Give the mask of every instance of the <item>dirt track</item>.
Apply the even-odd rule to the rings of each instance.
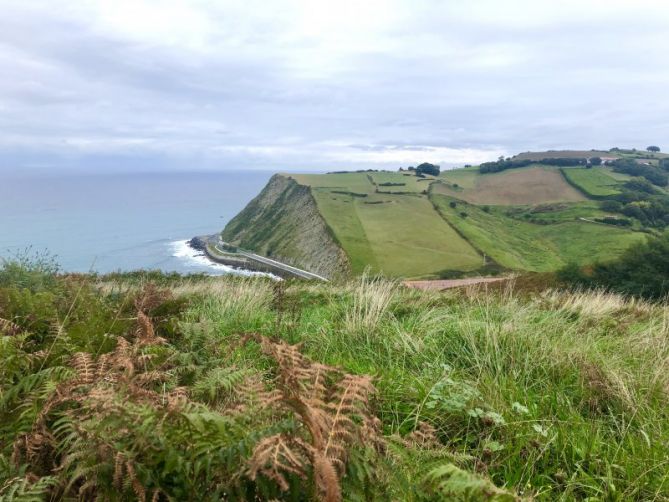
[[[447,280],[428,280],[406,281],[403,284],[409,287],[425,290],[441,290],[484,283],[488,283],[502,281],[507,279],[507,277],[482,277],[478,278],[471,278]]]

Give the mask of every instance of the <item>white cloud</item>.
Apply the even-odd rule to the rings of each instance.
[[[189,168],[199,161],[215,166],[287,168],[406,164],[429,161],[446,165],[480,161],[521,150],[566,147],[642,146],[669,138],[669,103],[665,98],[669,77],[667,68],[669,7],[664,2],[647,0],[566,0],[558,2],[477,0],[470,2],[435,0],[280,0],[269,2],[257,0],[108,0],[69,2],[62,0],[0,0],[0,72],[8,77],[0,81],[0,166],[28,153],[54,161],[96,154],[138,155],[171,158]]]

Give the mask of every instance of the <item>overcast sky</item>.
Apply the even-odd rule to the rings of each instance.
[[[0,0],[0,170],[72,167],[91,169],[323,169],[365,167],[395,167],[429,161],[447,165],[479,162],[522,151],[540,149],[669,146],[669,3],[664,0],[546,1],[376,0],[230,1],[122,0],[100,1],[70,0]]]

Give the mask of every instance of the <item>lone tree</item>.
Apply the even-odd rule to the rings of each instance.
[[[590,160],[590,165],[594,166],[598,166],[602,164],[602,159],[599,157],[592,157]]]
[[[649,152],[651,152],[656,153],[661,151],[660,147],[656,146],[649,146],[645,149]]]
[[[422,163],[415,168],[416,174],[423,174],[435,176],[438,176],[440,172],[440,166],[428,163]]]

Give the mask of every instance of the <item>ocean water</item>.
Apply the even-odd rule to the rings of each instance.
[[[93,271],[101,273],[144,269],[208,274],[241,273],[223,265],[211,263],[203,256],[186,245],[186,241],[196,235],[216,233],[262,189],[272,174],[268,172],[244,172],[111,174],[84,175],[78,174],[23,175],[0,173],[0,257],[10,257],[30,247],[34,251],[46,251],[55,256],[64,271],[82,272]]]

